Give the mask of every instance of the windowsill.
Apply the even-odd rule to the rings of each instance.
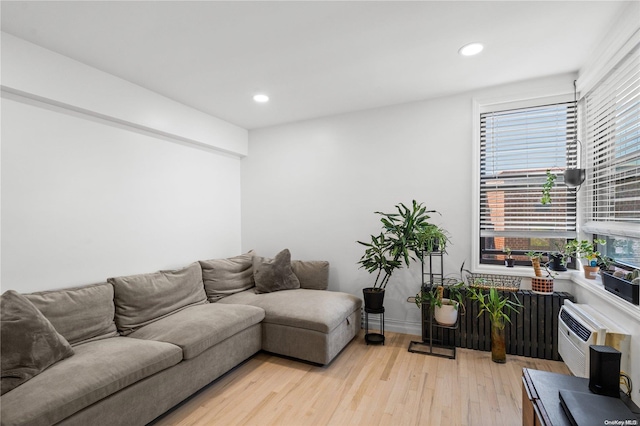
[[[637,321],[640,322],[640,306],[632,304],[618,297],[606,290],[599,275],[595,280],[590,280],[586,279],[581,271],[572,271],[571,281],[582,288],[598,296],[603,300],[614,306],[619,311],[628,314]]]
[[[554,278],[560,280],[565,280],[573,282],[576,285],[597,296],[602,300],[612,305],[615,309],[628,315],[640,323],[640,306],[632,304],[614,295],[605,289],[603,284],[599,275],[595,280],[591,280],[584,278],[584,272],[576,270],[570,270],[565,272],[554,272]],[[511,268],[505,266],[491,265],[477,265],[473,270],[474,273],[480,273],[519,276],[525,278],[533,278],[533,271],[532,267],[518,266]]]
[[[495,265],[482,265],[477,265],[473,270],[474,273],[496,274],[503,275],[508,275],[529,278],[533,277],[534,275],[532,266],[518,266],[510,267]],[[553,271],[553,277],[556,279],[572,280],[572,276],[575,271],[570,270],[565,272],[559,272]]]

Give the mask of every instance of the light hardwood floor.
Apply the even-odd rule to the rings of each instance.
[[[366,346],[361,332],[329,366],[320,367],[264,353],[260,353],[227,374],[155,422],[155,426],[178,425],[441,425],[521,425],[521,374],[524,367],[570,374],[564,363],[509,355],[506,364],[491,363],[490,353],[458,348],[455,360],[407,352],[410,340],[420,340],[415,336],[388,332],[386,344],[382,346]]]

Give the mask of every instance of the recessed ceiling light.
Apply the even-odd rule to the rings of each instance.
[[[269,97],[267,95],[263,94],[257,94],[253,96],[254,101],[260,103],[264,103],[269,101]]]
[[[460,48],[458,52],[460,55],[467,56],[471,56],[476,55],[482,51],[484,47],[482,44],[478,43],[470,43]]]

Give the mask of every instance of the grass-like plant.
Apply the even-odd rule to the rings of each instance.
[[[486,293],[479,289],[469,287],[470,299],[478,302],[480,309],[478,317],[487,312],[490,316],[491,323],[501,329],[505,328],[506,322],[511,322],[508,313],[510,311],[518,312],[517,308],[522,307],[522,305],[514,293],[507,293],[508,295],[501,294],[496,288],[492,288]],[[515,301],[511,300],[510,295],[514,295]]]

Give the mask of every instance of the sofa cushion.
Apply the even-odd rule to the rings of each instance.
[[[329,266],[329,262],[325,261],[310,261],[294,260],[291,262],[292,270],[299,280],[301,288],[321,290],[325,290],[328,288]]]
[[[74,351],[64,337],[60,335],[42,313],[24,296],[13,290],[9,290],[0,297],[0,319],[1,359],[0,363],[1,377],[0,394],[4,394],[30,380],[55,363],[72,355]]]
[[[293,272],[291,264],[291,255],[288,249],[284,249],[276,255],[274,259],[269,259],[257,256],[253,257],[253,271],[256,288],[256,293],[268,293],[283,290],[295,289],[300,288],[300,282]]]
[[[118,329],[124,336],[143,326],[186,307],[207,302],[202,279],[202,271],[199,262],[195,262],[185,268],[173,271],[162,271],[153,273],[111,278],[107,279],[114,286],[115,314],[115,320]]]
[[[265,318],[262,323],[270,323],[302,328],[328,333],[338,326],[350,315],[361,307],[361,299],[350,294],[339,292],[304,289],[291,290],[273,293],[257,294],[252,290],[245,291],[223,299],[217,303],[244,304],[261,307],[265,310]]]
[[[91,285],[67,289],[26,294],[25,297],[37,307],[52,324],[55,328],[72,346],[86,341],[117,336],[117,331],[114,320],[115,308],[113,300],[114,296],[113,286],[107,283]]]
[[[141,340],[124,337],[114,337],[85,343],[74,347],[75,355],[54,365],[25,384],[2,396],[2,424],[53,424],[130,385],[180,362],[182,358],[182,352],[179,347],[167,343]]]
[[[183,359],[194,358],[207,349],[228,338],[262,321],[265,315],[264,310],[255,306],[241,305],[225,305],[216,303],[189,307],[145,326],[132,333],[127,337],[149,340],[160,341],[174,344],[183,349]]]
[[[233,257],[224,259],[216,259],[200,261],[206,295],[210,302],[214,302],[226,296],[251,288],[255,285],[253,275],[253,259],[255,252],[249,251],[248,253]]]

